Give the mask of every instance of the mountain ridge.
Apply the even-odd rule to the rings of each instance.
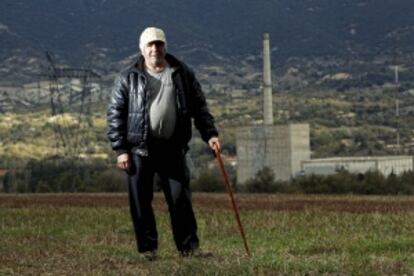
[[[299,70],[299,75],[308,83],[316,82],[325,76],[343,72],[356,75],[374,71],[374,78],[379,79],[375,74],[386,75],[390,64],[398,62],[409,69],[414,59],[414,19],[406,14],[414,14],[414,5],[408,0],[354,0],[350,1],[306,0],[256,0],[213,0],[208,2],[200,0],[184,0],[177,2],[157,0],[148,1],[120,0],[75,0],[65,3],[50,0],[26,1],[5,0],[0,3],[0,80],[5,83],[33,81],[32,75],[46,72],[48,67],[44,52],[51,52],[60,66],[84,67],[93,66],[104,75],[113,74],[122,69],[137,52],[138,37],[141,30],[148,25],[159,26],[166,31],[169,51],[195,68],[205,65],[216,65],[235,71],[246,65],[261,69],[262,34],[267,31],[270,35],[272,50],[272,67],[278,76],[291,75],[289,69]],[[384,80],[374,80],[378,84]]]
[[[175,50],[186,45],[192,45],[198,47],[207,45],[221,55],[239,57],[260,52],[261,34],[268,31],[271,35],[275,58],[295,56],[335,55],[348,53],[347,44],[353,44],[354,50],[359,53],[381,51],[392,46],[394,33],[399,33],[401,45],[413,50],[412,46],[406,44],[414,38],[410,31],[414,28],[414,19],[403,15],[414,14],[414,7],[409,0],[385,0],[380,2],[371,0],[338,1],[318,0],[276,1],[220,0],[204,1],[200,0],[173,2],[159,0],[141,1],[124,0],[120,1],[75,0],[65,3],[47,0],[29,1],[6,1],[0,3],[0,38],[3,46],[0,55],[5,56],[10,49],[25,46],[38,51],[50,50],[64,55],[69,59],[84,55],[86,46],[111,49],[117,59],[137,49],[137,40],[139,32],[147,25],[159,26],[166,30],[171,49]]]

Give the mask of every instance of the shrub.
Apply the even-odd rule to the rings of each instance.
[[[223,181],[218,174],[219,172],[215,170],[211,170],[205,169],[199,174],[198,178],[193,181],[192,186],[192,190],[194,191],[205,192],[221,192],[225,191],[225,188],[223,184]]]
[[[127,192],[126,173],[116,168],[108,168],[98,175],[91,185],[85,187],[85,191],[90,192]]]
[[[296,180],[296,184],[301,191],[305,193],[329,193],[329,189],[326,185],[325,181],[324,181],[326,177],[325,176],[317,175],[313,175],[313,174],[309,176],[302,176],[297,178]]]
[[[262,168],[264,169],[259,170],[256,174],[254,178],[250,179],[245,183],[244,188],[247,192],[262,193],[277,192],[278,188],[275,181],[275,177],[273,172],[270,168],[266,167]]]
[[[358,188],[358,193],[365,194],[385,194],[384,192],[385,182],[385,178],[380,172],[376,171],[369,171],[364,174],[363,181],[362,185],[361,186],[359,190]]]

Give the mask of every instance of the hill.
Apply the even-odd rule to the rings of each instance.
[[[260,123],[261,113],[260,99],[262,32],[269,32],[271,37],[274,90],[275,119],[277,123],[308,121],[312,126],[311,141],[315,157],[334,155],[373,154],[385,154],[393,152],[397,126],[401,134],[401,142],[407,145],[405,153],[414,153],[412,128],[414,124],[413,82],[414,78],[414,18],[406,15],[414,14],[414,6],[411,0],[343,0],[339,1],[319,0],[256,0],[184,0],[180,1],[78,0],[67,2],[45,0],[29,1],[0,1],[0,113],[11,112],[0,119],[0,135],[4,157],[13,158],[16,154],[26,158],[51,156],[55,153],[47,141],[53,140],[53,125],[48,124],[49,85],[47,76],[48,64],[43,51],[50,51],[58,67],[91,67],[102,76],[100,83],[93,84],[99,93],[94,99],[95,113],[93,117],[97,137],[87,152],[99,154],[107,151],[107,142],[104,136],[104,111],[114,75],[136,58],[138,33],[146,26],[155,25],[167,30],[168,50],[194,67],[211,104],[219,125],[224,129],[243,124]],[[394,106],[398,90],[401,101],[400,119],[394,116]],[[399,64],[399,87],[395,88],[393,66]],[[61,87],[68,87],[79,94],[80,84],[61,83]],[[232,132],[226,143],[230,145],[229,153],[234,153],[234,138]],[[29,144],[33,144],[33,151],[22,151]]]
[[[69,64],[80,64],[93,53],[107,63],[120,60],[136,52],[138,34],[145,26],[152,25],[159,26],[166,30],[171,50],[195,65],[210,63],[239,65],[242,60],[255,64],[260,63],[261,39],[262,32],[269,32],[272,39],[273,66],[281,68],[295,58],[311,60],[322,57],[332,60],[348,60],[361,59],[367,61],[377,57],[391,57],[396,47],[402,55],[411,55],[414,49],[414,18],[407,15],[414,14],[414,6],[410,0],[354,0],[350,1],[306,0],[253,1],[245,0],[214,0],[210,1],[196,0],[170,1],[154,0],[150,1],[116,0],[74,0],[67,2],[45,0],[31,1],[17,1],[5,0],[0,3],[0,60],[2,64],[13,56],[17,58],[27,55],[26,59],[43,56],[45,50],[51,51]],[[4,79],[5,72],[1,71],[0,76]]]

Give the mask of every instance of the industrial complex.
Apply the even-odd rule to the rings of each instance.
[[[352,173],[364,173],[371,170],[378,171],[387,176],[393,173],[398,175],[406,171],[413,170],[413,156],[390,156],[344,157],[338,157],[318,159],[311,159],[310,138],[310,127],[308,123],[280,125],[274,125],[273,114],[272,86],[271,75],[270,42],[269,34],[264,34],[263,41],[263,125],[245,126],[239,127],[236,132],[237,142],[237,182],[242,185],[248,180],[255,177],[258,171],[266,167],[272,170],[276,180],[287,181],[299,175],[304,175],[317,174],[324,175],[333,174],[341,170],[346,170]]]

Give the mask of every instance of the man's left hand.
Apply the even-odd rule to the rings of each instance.
[[[221,151],[221,147],[220,142],[218,137],[211,137],[208,142],[209,145],[212,150],[215,151],[216,146],[218,150],[220,153]]]

